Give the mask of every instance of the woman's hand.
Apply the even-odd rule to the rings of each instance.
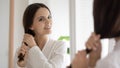
[[[89,49],[93,49],[92,50],[89,55],[89,63],[88,63],[90,67],[94,67],[95,66],[97,61],[100,59],[101,55],[101,48],[102,50],[100,39],[100,35],[95,35],[97,34],[93,33],[92,34],[86,43],[86,47]]]
[[[19,59],[17,63],[20,67],[24,67],[26,65],[26,61],[28,53],[29,48],[31,48],[36,45],[35,40],[34,42],[34,37],[33,36],[29,34],[25,34],[24,37],[21,48],[20,49],[18,52],[18,55],[19,57],[21,53],[23,57],[24,56],[22,59],[24,60],[19,61]],[[20,58],[21,57],[17,58],[20,59]]]
[[[86,51],[84,50],[80,51],[75,55],[75,57],[72,62],[72,68],[88,68],[88,61],[86,55],[87,57]]]
[[[25,67],[26,64],[26,61],[27,61],[28,51],[29,48],[23,42],[21,48],[19,49],[19,51],[18,51],[18,56],[20,56],[21,53],[24,57],[23,57],[23,60],[20,60],[20,58],[18,58],[18,62],[17,63],[20,67]],[[20,61],[19,60],[20,60]]]
[[[24,37],[23,42],[25,42],[28,46],[29,47],[31,48],[36,45],[36,43],[33,36],[29,34],[25,34]]]

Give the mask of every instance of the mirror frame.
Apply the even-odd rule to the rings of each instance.
[[[10,68],[14,68],[13,65],[14,67],[13,63],[13,59],[14,61],[13,57],[14,43],[14,0],[10,0],[9,4],[10,2],[10,7],[9,11],[10,9],[9,16],[9,51],[8,49],[9,53],[8,51],[9,55],[9,57],[8,60],[9,58],[8,63],[8,67]]]

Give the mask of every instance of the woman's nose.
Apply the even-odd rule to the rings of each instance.
[[[50,20],[48,19],[46,19],[46,24],[50,24]]]

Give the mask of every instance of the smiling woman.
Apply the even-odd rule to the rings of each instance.
[[[52,19],[50,10],[49,9],[45,4],[41,3],[35,3],[28,5],[28,6],[25,10],[23,17],[23,25],[25,34],[24,34],[21,46],[19,47],[21,48],[16,49],[15,62],[15,68],[21,67],[34,68],[62,68],[64,61],[65,56],[64,58],[64,56],[66,52],[66,46],[65,42],[61,41],[55,40],[49,37],[49,34],[51,34],[52,23]],[[32,35],[28,33],[31,31],[33,32],[31,33],[35,35]]]

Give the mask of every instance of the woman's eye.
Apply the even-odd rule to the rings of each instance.
[[[48,19],[51,19],[53,17],[49,16],[48,15]]]
[[[40,17],[39,21],[43,21],[42,17],[41,19]]]

